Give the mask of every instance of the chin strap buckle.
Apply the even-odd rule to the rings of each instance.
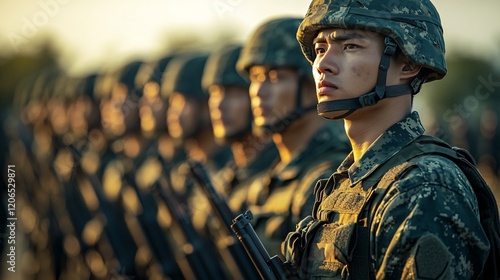
[[[387,36],[386,36],[384,40],[385,45],[384,54],[391,56],[395,53],[397,46],[396,42],[391,38]]]
[[[375,105],[379,100],[378,96],[375,91],[370,93],[366,94],[359,97],[358,100],[361,106],[362,107]]]

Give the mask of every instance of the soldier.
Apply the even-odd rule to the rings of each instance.
[[[241,51],[241,45],[229,44],[224,46],[209,56],[203,75],[203,86],[210,93],[209,101],[210,115],[215,137],[219,144],[230,146],[233,154],[233,160],[213,177],[214,182],[222,194],[227,198],[230,207],[236,214],[246,210],[245,202],[249,185],[271,166],[278,156],[276,147],[269,136],[258,137],[252,134],[252,125],[253,119],[248,92],[249,82],[242,77],[236,70],[236,63]]]
[[[301,18],[278,18],[265,22],[258,27],[244,46],[237,63],[238,70],[251,81],[249,91],[256,133],[270,133],[279,153],[280,158],[261,179],[253,183],[248,194],[248,208],[253,212],[255,230],[271,254],[279,254],[281,244],[287,233],[295,228],[295,224],[311,212],[313,201],[312,192],[317,179],[327,178],[335,169],[347,154],[349,149],[347,139],[343,133],[339,123],[328,123],[318,117],[314,110],[316,103],[313,80],[310,74],[310,66],[301,53],[300,47],[295,39],[295,32],[301,21]]]
[[[158,275],[162,267],[164,273],[177,273],[176,268],[172,270],[160,264],[163,260],[156,254],[156,249],[160,247],[163,240],[156,221],[156,208],[153,204],[153,196],[145,189],[141,189],[136,178],[137,170],[151,154],[158,156],[158,152],[155,148],[157,141],[150,135],[144,134],[141,125],[140,111],[147,79],[141,80],[138,75],[141,69],[149,70],[150,65],[141,61],[134,61],[129,63],[121,70],[118,80],[112,91],[110,114],[110,128],[115,138],[111,146],[115,154],[115,159],[109,162],[105,167],[102,179],[103,191],[117,215],[123,214],[126,228],[122,229],[128,231],[133,239],[128,248],[122,247],[122,252],[128,256],[132,253],[134,258],[133,268],[126,267],[126,273],[139,277],[151,274]],[[152,233],[161,237],[156,240],[157,244],[151,244]],[[125,233],[121,238],[127,237]]]
[[[498,175],[500,175],[500,151],[498,148],[498,143],[500,143],[499,114],[498,109],[494,109],[488,106],[485,107],[479,114],[477,137],[477,144],[476,148],[477,154],[476,159],[478,163],[478,168],[485,179],[488,182],[496,196],[498,202],[500,202],[500,179]]]
[[[412,112],[412,99],[423,83],[443,78],[446,74],[444,40],[438,12],[430,1],[332,1],[314,0],[297,32],[297,38],[307,59],[312,63],[318,99],[318,111],[321,116],[331,119],[344,119],[345,129],[353,149],[338,169],[328,180],[320,181],[315,191],[316,199],[313,213],[298,224],[296,231],[289,234],[285,242],[287,259],[298,271],[302,279],[474,279],[481,275],[489,250],[489,243],[479,221],[478,203],[471,185],[455,162],[443,156],[434,155],[418,156],[408,161],[407,156],[426,144],[415,144],[416,138],[431,139],[423,136],[424,131],[417,112]]]
[[[149,140],[149,144],[135,161],[135,172],[130,172],[128,180],[133,182],[137,197],[140,204],[136,212],[143,232],[154,256],[159,262],[163,271],[163,275],[173,279],[182,278],[180,269],[175,259],[175,251],[179,248],[174,248],[167,238],[168,219],[159,219],[164,216],[160,206],[162,203],[155,195],[154,189],[157,182],[164,173],[168,172],[168,167],[183,159],[183,154],[177,152],[166,127],[166,112],[168,104],[161,94],[161,79],[166,68],[175,55],[169,54],[156,61],[142,64],[135,79],[136,91],[141,92],[138,104],[139,110],[141,133],[144,138]],[[155,274],[160,276],[160,272]]]
[[[222,168],[231,157],[231,153],[228,149],[217,144],[215,140],[209,114],[208,103],[208,95],[201,85],[201,80],[203,72],[208,55],[199,53],[185,53],[176,58],[168,65],[164,76],[165,82],[163,93],[165,98],[169,99],[169,106],[167,112],[167,127],[170,135],[175,141],[177,146],[181,147],[187,152],[187,157],[201,162],[206,165],[210,172],[214,172]],[[190,186],[187,166],[181,163],[172,170],[172,186],[176,189],[176,193],[189,195],[190,189],[185,187]]]
[[[150,63],[146,63],[140,68],[136,78],[136,83],[143,92],[139,101],[139,111],[141,131],[142,135],[148,139],[154,139],[154,145],[148,148],[148,157],[158,159],[157,155],[161,156],[166,168],[168,168],[185,159],[185,154],[183,149],[176,148],[172,137],[169,135],[166,122],[166,114],[168,106],[168,100],[161,94],[165,87],[162,80],[168,65],[177,55],[173,53],[165,56],[157,61]],[[148,180],[152,182],[156,176],[149,176]]]
[[[11,136],[8,163],[15,165],[17,172],[16,179],[17,183],[16,200],[17,209],[29,217],[20,215],[18,237],[25,238],[26,242],[17,247],[19,257],[27,260],[26,267],[20,267],[19,271],[23,277],[31,278],[37,276],[49,278],[55,278],[61,275],[61,265],[64,261],[62,255],[54,255],[61,252],[61,235],[54,212],[55,207],[54,198],[59,192],[56,178],[49,163],[53,161],[57,138],[50,121],[47,105],[53,97],[55,81],[63,75],[59,69],[47,68],[38,73],[33,81],[33,87],[29,88],[27,93],[31,96],[24,110],[25,115],[24,119],[26,127],[12,127],[6,132]]]
[[[69,94],[66,90],[66,86],[72,79],[60,71],[53,76],[49,75],[45,77],[48,78],[43,85],[42,94],[46,100],[45,104],[47,113],[44,120],[39,122],[35,130],[33,148],[36,155],[37,166],[36,175],[38,178],[38,184],[36,188],[31,187],[34,195],[31,199],[40,218],[40,226],[42,231],[37,233],[47,234],[48,238],[45,248],[38,245],[36,254],[40,267],[39,275],[48,275],[52,274],[57,278],[62,276],[64,266],[66,262],[66,258],[63,248],[63,241],[65,234],[69,232],[61,222],[64,218],[64,206],[61,202],[61,190],[54,168],[58,159],[59,152],[63,149],[64,141],[67,132],[68,126],[66,115],[66,111]],[[44,223],[50,226],[43,227]],[[41,201],[45,202],[37,205]]]
[[[176,143],[177,147],[185,150],[187,159],[199,161],[205,165],[209,173],[213,174],[225,165],[231,157],[231,151],[226,147],[222,147],[216,143],[210,119],[208,104],[208,95],[201,85],[203,71],[208,57],[206,53],[192,52],[186,52],[178,55],[170,62],[165,71],[162,93],[169,103],[167,111],[167,127],[170,135]],[[188,162],[184,160],[175,164],[166,176],[170,184],[169,188],[179,204],[178,208],[183,210],[181,214],[189,214],[189,225],[183,224],[180,216],[175,217],[176,209],[169,209],[173,219],[177,219],[184,234],[172,231],[173,238],[178,241],[179,248],[194,248],[187,252],[182,252],[192,260],[197,255],[202,263],[190,262],[191,269],[198,278],[205,271],[211,275],[203,276],[209,278],[214,277],[219,278],[226,274],[226,269],[220,260],[214,244],[211,243],[206,231],[206,214],[210,208],[208,199],[198,188],[194,188],[194,182],[190,172]]]
[[[226,199],[228,207],[213,205],[215,210],[223,213],[206,212],[207,218],[207,229],[211,237],[225,256],[224,261],[230,268],[232,279],[253,279],[258,276],[245,252],[234,247],[236,241],[231,238],[232,232],[225,224],[228,220],[224,221],[225,217],[235,218],[235,214],[246,210],[246,200],[249,186],[263,175],[277,158],[278,154],[276,147],[269,136],[259,137],[252,134],[252,120],[253,120],[248,92],[249,82],[242,77],[236,70],[236,63],[242,48],[239,44],[227,44],[210,54],[203,75],[202,84],[209,94],[209,105],[213,131],[217,142],[222,146],[230,146],[233,156],[232,160],[223,168],[212,176],[213,183],[222,197]],[[209,191],[208,196],[213,196]],[[212,199],[212,203],[216,202]]]
[[[74,143],[77,143],[81,140],[86,139],[91,131],[100,127],[100,114],[97,100],[94,95],[94,90],[95,84],[98,74],[96,73],[90,73],[79,81],[78,85],[76,87],[76,96],[72,102],[68,110],[68,119],[70,130],[74,139]]]

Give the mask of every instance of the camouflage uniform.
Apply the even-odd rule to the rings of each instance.
[[[266,174],[266,173],[279,156],[274,143],[269,143],[263,147],[252,161],[245,168],[238,168],[233,164],[229,164],[214,175],[214,183],[227,198],[227,202],[231,210],[235,213],[241,213],[247,209],[248,210],[247,199],[249,188],[254,181],[258,180]]]
[[[459,168],[452,162],[439,156],[417,157],[410,162],[411,168],[394,181],[374,213],[369,231],[370,244],[377,244],[370,248],[371,253],[370,258],[377,279],[397,279],[415,276],[436,279],[441,275],[445,279],[450,278],[470,279],[478,274],[488,253],[489,244],[479,223],[477,201],[469,183]],[[394,125],[375,141],[359,161],[353,164],[353,154],[348,156],[337,170],[323,185],[320,192],[316,193],[317,200],[314,214],[301,221],[295,233],[289,234],[287,256],[291,262],[299,261],[301,275],[307,279],[340,278],[349,274],[347,264],[352,261],[352,249],[358,213],[363,205],[371,190],[364,187],[371,173],[410,142],[423,134],[424,130],[417,113],[413,112],[409,117]],[[296,259],[296,253],[291,248],[296,239],[306,235],[310,236],[306,246],[301,249],[305,253],[301,260]],[[432,258],[432,268],[423,267]]]
[[[473,279],[479,276],[489,252],[489,242],[480,224],[478,203],[471,185],[460,168],[453,162],[443,157],[435,155],[416,157],[408,161],[399,152],[407,145],[416,152],[419,144],[411,143],[425,132],[418,115],[415,111],[402,120],[392,125],[379,136],[355,163],[352,152],[328,180],[319,181],[315,190],[316,200],[312,214],[298,223],[296,230],[287,236],[284,249],[287,259],[304,279]],[[377,81],[373,91],[351,99],[325,101],[318,104],[318,112],[326,118],[343,118],[359,108],[375,105],[380,99],[419,92],[422,83],[442,78],[446,73],[442,29],[438,13],[429,1],[318,1],[312,2],[308,12],[296,34],[306,57],[312,62],[315,58],[313,40],[320,30],[335,28],[368,30],[385,36],[385,49],[380,62]],[[423,67],[411,83],[391,86],[386,86],[386,72],[389,60],[396,51],[397,47],[410,62]],[[334,117],[328,113],[343,110],[350,111],[339,117]],[[380,173],[391,167],[385,175]]]
[[[343,146],[347,149],[347,139],[339,139],[339,135],[343,135],[343,131],[337,127],[326,126],[308,143],[306,148],[289,163],[285,167],[279,168],[274,167],[266,174],[250,186],[247,203],[254,216],[254,227],[262,242],[271,255],[281,254],[281,244],[289,231],[304,217],[310,213],[314,202],[313,190],[316,183],[319,179],[328,178],[334,171],[345,155],[339,148]]]

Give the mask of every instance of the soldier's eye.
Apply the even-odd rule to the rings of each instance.
[[[325,48],[321,47],[315,47],[315,53],[316,55],[321,54],[325,52],[326,52]]]
[[[344,46],[344,50],[353,50],[359,48],[359,46],[354,44],[347,44],[345,45]]]

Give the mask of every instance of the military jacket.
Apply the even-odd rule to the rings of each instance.
[[[277,168],[276,162],[270,171],[250,186],[247,203],[254,216],[253,225],[262,242],[271,255],[279,255],[281,251],[281,244],[289,231],[293,230],[297,222],[310,213],[314,200],[312,194],[315,183],[318,179],[327,178],[333,173],[350,149],[345,135],[339,123],[335,122],[335,125],[329,124],[319,130],[303,150],[283,168]]]
[[[472,188],[460,168],[451,161],[442,157],[432,155],[417,157],[407,162],[401,163],[405,171],[394,178],[376,206],[366,215],[371,222],[368,226],[369,252],[368,261],[370,269],[370,277],[363,278],[390,279],[472,279],[480,273],[489,251],[489,244],[480,224],[477,201]],[[298,224],[295,232],[289,234],[285,243],[287,260],[298,268],[302,279],[350,279],[356,267],[350,266],[358,260],[353,254],[356,244],[361,244],[362,240],[356,240],[356,231],[364,221],[358,220],[361,209],[374,189],[373,184],[365,184],[370,175],[387,160],[396,155],[405,146],[424,133],[424,129],[419,119],[418,113],[413,112],[410,116],[392,126],[379,137],[368,149],[358,162],[354,162],[352,153],[345,159],[336,172],[326,181],[318,183],[314,212]]]
[[[259,150],[256,146],[256,154],[253,160],[246,166],[242,168],[238,168],[232,161],[214,175],[213,180],[214,185],[218,190],[227,200],[227,202],[231,210],[237,215],[247,209],[246,201],[247,201],[248,190],[253,181],[257,180],[265,174],[279,157],[277,149],[274,143],[272,142],[267,144]]]

